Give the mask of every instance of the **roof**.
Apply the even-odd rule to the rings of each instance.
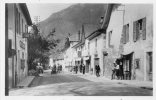
[[[80,41],[80,42],[73,46],[72,48],[76,48],[86,43],[84,42],[86,41]]]
[[[78,34],[74,34],[70,36],[69,39],[70,42],[78,42]]]
[[[97,30],[92,33],[87,37],[85,38],[90,40],[98,36],[102,33],[105,33],[105,29],[99,29]]]
[[[92,33],[87,37],[85,38],[88,38],[90,40],[98,36],[103,33],[106,34],[106,29],[107,29],[110,18],[113,6],[113,4],[108,4],[107,7],[106,14],[105,12],[104,20],[100,29],[97,30]]]
[[[32,25],[32,23],[30,15],[28,9],[26,5],[26,3],[19,3],[19,5],[24,15],[28,25]]]
[[[107,9],[105,14],[103,23],[101,27],[103,29],[107,29],[109,23],[112,10],[114,4],[108,4],[107,7]]]

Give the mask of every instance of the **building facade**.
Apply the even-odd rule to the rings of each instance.
[[[111,75],[111,71],[112,63],[113,63],[115,59],[119,58],[122,62],[123,69],[124,75],[127,71],[129,73],[128,77],[125,79],[136,80],[142,80],[147,81],[152,80],[152,76],[153,70],[152,62],[153,56],[152,58],[153,48],[153,6],[150,4],[115,4],[117,5],[113,5],[113,9],[112,10],[109,24],[107,29],[106,42],[106,50],[108,53],[108,57],[107,55],[105,59],[106,65],[104,66],[107,66],[105,70],[106,70],[105,76],[110,77]]]
[[[28,58],[27,39],[26,35],[28,34],[28,26],[32,25],[31,19],[27,8],[26,4],[20,3],[22,4],[7,4],[8,14],[8,30],[9,48],[9,56],[8,61],[9,69],[9,88],[17,87],[15,86],[26,77],[28,72],[28,67],[27,60]]]

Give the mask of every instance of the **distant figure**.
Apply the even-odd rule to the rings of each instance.
[[[119,69],[119,75],[121,80],[125,79],[124,78],[123,67],[123,66],[122,62],[120,62]]]
[[[116,71],[116,63],[114,61],[112,71],[112,78],[110,79],[115,79]]]
[[[80,64],[80,73],[82,73],[82,64]]]
[[[75,69],[76,75],[78,71],[78,66],[76,64]]]
[[[120,68],[117,62],[116,65],[117,63],[116,68],[116,73],[117,79],[119,79],[120,73],[120,69],[118,68]]]
[[[54,64],[52,68],[51,74],[55,74],[56,72],[56,65]]]
[[[86,65],[82,64],[82,71],[84,75],[85,73],[85,66]]]
[[[62,71],[62,65],[60,65],[60,71]]]
[[[96,76],[99,77],[100,76],[99,72],[100,74],[100,67],[101,66],[97,65],[95,67],[96,72]]]

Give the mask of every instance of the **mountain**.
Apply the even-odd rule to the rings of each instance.
[[[85,36],[87,36],[92,32],[99,28],[100,26],[99,21],[100,23],[100,17],[103,16],[104,16],[106,9],[106,4],[75,4],[71,6],[56,13],[54,13],[45,20],[39,23],[40,26],[39,27],[41,32],[43,36],[47,36],[52,30],[53,29],[55,28],[55,37],[61,40],[61,43],[59,45],[61,48],[64,44],[65,37],[68,35],[69,32],[72,36],[73,35],[77,36],[79,30],[81,31],[82,24],[84,24],[85,30]]]

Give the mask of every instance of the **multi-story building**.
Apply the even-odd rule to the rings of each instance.
[[[123,65],[123,70],[124,74],[129,73],[129,75],[127,79],[140,80],[152,80],[152,76],[153,70],[152,62],[153,56],[152,58],[153,48],[153,6],[150,4],[114,4],[111,13],[110,21],[107,29],[106,42],[106,47],[105,51],[108,52],[108,56],[105,57],[105,67],[106,65],[105,72],[105,76],[111,77],[110,76],[112,63],[114,59],[118,58],[122,61],[121,65]]]
[[[104,58],[107,54],[107,52],[105,52],[105,49],[106,45],[105,47],[106,37],[106,30],[109,22],[110,14],[112,7],[110,5],[106,5],[107,7],[104,17],[102,17],[102,22],[103,22],[101,26],[102,27],[98,29],[92,33],[87,37],[86,36],[86,40],[88,40],[88,47],[89,53],[91,60],[90,62],[91,66],[90,71],[94,71],[93,72],[94,75],[96,71],[95,69],[95,65],[99,65],[100,67],[100,71],[101,69],[100,74],[103,75],[104,75],[105,70],[104,66],[105,67],[104,65],[105,61],[104,63]]]
[[[27,38],[28,30],[28,26],[32,25],[31,19],[26,4],[22,3],[18,4],[8,3],[6,7],[7,7],[7,13],[8,17],[5,19],[9,22],[5,25],[9,25],[6,27],[8,27],[7,32],[8,30],[9,52],[8,64],[9,66],[9,88],[17,87],[15,86],[26,77],[28,73],[28,66],[27,62],[28,56]]]

